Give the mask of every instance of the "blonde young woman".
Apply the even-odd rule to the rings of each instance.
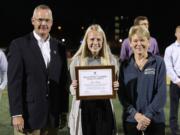
[[[111,100],[107,99],[95,100],[76,100],[76,93],[77,83],[78,83],[75,77],[75,66],[79,66],[106,65],[113,65],[115,66],[116,74],[118,74],[118,63],[116,59],[111,53],[109,47],[107,43],[105,34],[100,25],[95,24],[90,26],[89,26],[85,33],[84,38],[81,45],[79,49],[73,57],[70,66],[70,71],[72,82],[71,87],[70,85],[70,90],[73,97],[71,110],[69,118],[69,122],[70,134],[73,135],[112,135],[116,134],[116,128],[114,116],[112,103]],[[118,90],[119,85],[118,81],[114,81],[114,86],[115,90]]]

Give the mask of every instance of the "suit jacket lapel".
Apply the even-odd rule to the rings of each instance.
[[[50,42],[50,47],[51,51],[50,55],[51,59],[50,61],[49,68],[52,72],[56,72],[56,70],[60,70],[61,65],[62,63],[60,62],[63,62],[59,59],[63,59],[62,58],[59,53],[60,53],[58,49],[59,49],[59,47],[58,43],[54,40],[53,41],[51,37]]]
[[[31,41],[30,46],[33,52],[36,57],[36,60],[40,62],[39,63],[44,72],[48,72],[46,70],[46,66],[44,60],[40,49],[38,45],[38,43],[33,34],[32,32],[31,34],[31,38],[30,43]]]
[[[53,41],[50,37],[50,51],[51,49],[50,54],[50,58],[51,56],[50,60],[51,58],[49,66],[51,66],[53,64],[53,60],[54,60],[57,54],[57,49],[53,42]]]

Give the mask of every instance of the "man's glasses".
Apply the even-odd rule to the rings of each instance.
[[[53,21],[50,19],[38,18],[33,18],[40,23],[44,22],[49,23]]]

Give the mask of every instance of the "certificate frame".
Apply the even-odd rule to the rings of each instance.
[[[111,65],[106,65],[108,66],[76,66],[75,68],[75,72],[76,78],[78,82],[76,93],[76,98],[77,100],[86,99],[106,99],[115,98],[116,96],[116,91],[114,90],[113,83],[115,80],[115,66]],[[102,80],[108,81],[104,83]],[[91,83],[91,80],[93,81],[95,81]],[[95,75],[93,75],[91,74],[95,74]],[[98,75],[96,75],[96,74],[100,74]],[[93,83],[95,82],[95,84],[93,84]],[[105,90],[102,89],[105,88]],[[86,82],[87,84],[84,83]],[[98,93],[97,95],[95,94]],[[93,85],[91,85],[92,83]],[[103,94],[102,92],[103,90]],[[96,90],[93,90],[94,89]],[[98,90],[99,89],[101,90]]]

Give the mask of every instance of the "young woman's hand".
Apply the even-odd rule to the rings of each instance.
[[[119,90],[119,82],[117,81],[116,80],[113,84],[114,90],[117,90],[115,91]]]
[[[76,90],[77,88],[77,83],[78,85],[77,80],[72,80],[72,84],[71,84],[74,89]]]

